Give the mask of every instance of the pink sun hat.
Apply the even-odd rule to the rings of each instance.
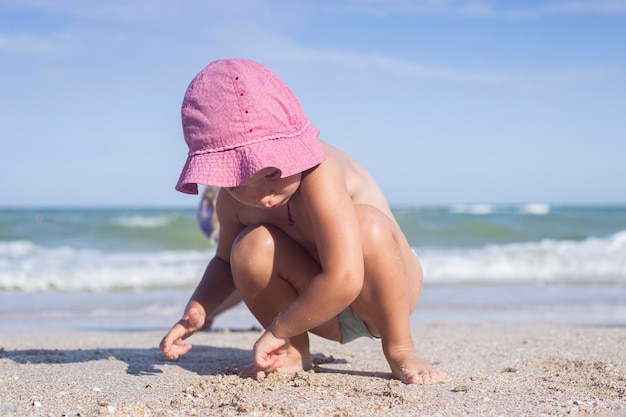
[[[181,110],[184,137],[189,149],[188,157],[176,187],[178,191],[191,194],[198,194],[198,184],[226,187],[239,186],[261,169],[271,167],[279,169],[283,178],[305,171],[321,163],[325,158],[319,139],[319,130],[310,124],[298,99],[288,86],[275,74],[263,66],[253,61],[240,59],[223,59],[212,62],[196,75],[186,91]]]

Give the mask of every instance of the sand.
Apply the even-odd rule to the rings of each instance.
[[[166,360],[157,346],[165,331],[19,333],[0,333],[0,416],[232,416],[237,415],[408,416],[486,416],[595,415],[626,416],[626,326],[594,326],[523,324],[514,325],[431,323],[417,325],[414,334],[419,351],[429,360],[449,373],[449,382],[427,386],[407,386],[392,378],[377,341],[363,339],[344,346],[315,337],[311,341],[317,364],[315,370],[291,375],[275,375],[260,381],[237,377],[236,368],[250,362],[252,344],[259,335],[258,331],[215,331],[198,333],[192,337],[193,350],[178,361]]]

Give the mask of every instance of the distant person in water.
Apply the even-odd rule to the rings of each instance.
[[[215,206],[217,195],[219,191],[219,187],[207,186],[204,190],[197,213],[197,220],[201,230],[213,245],[217,244],[219,233],[219,224],[215,210]]]
[[[309,123],[296,96],[278,76],[256,62],[238,59],[214,61],[203,69],[189,85],[182,106],[183,133],[190,151],[176,189],[196,195],[199,184],[221,187],[215,205],[219,220],[219,236],[215,256],[209,263],[181,318],[164,337],[160,346],[165,356],[175,359],[189,352],[192,346],[184,341],[205,325],[233,294],[238,293],[265,329],[253,348],[253,363],[240,370],[240,374],[261,378],[272,372],[292,373],[310,368],[309,332],[344,344],[364,336],[381,340],[383,352],[394,376],[407,384],[439,383],[447,378],[446,374],[429,364],[416,351],[411,333],[410,315],[418,303],[422,286],[422,271],[419,261],[397,223],[379,186],[363,167],[347,154],[319,139],[319,131]]]

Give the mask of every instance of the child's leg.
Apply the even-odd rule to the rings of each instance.
[[[416,306],[420,295],[422,283],[422,271],[418,260],[396,223],[380,211],[370,206],[355,206],[360,223],[365,266],[365,273],[363,290],[352,305],[354,309],[365,322],[372,334],[381,336],[385,355],[390,365],[393,375],[405,383],[436,383],[446,379],[446,374],[433,367],[421,358],[414,346],[410,330],[410,315]]]
[[[231,269],[237,290],[251,311],[263,326],[267,328],[278,314],[291,304],[321,270],[319,264],[299,245],[280,230],[271,226],[260,225],[249,227],[242,232],[235,242],[231,254]],[[290,346],[285,364],[280,370],[285,373],[311,368],[308,333],[305,333],[290,338]],[[340,340],[341,334],[339,322],[337,318],[311,331],[332,340]]]

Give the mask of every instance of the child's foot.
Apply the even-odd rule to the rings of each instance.
[[[396,354],[394,359],[389,359],[389,363],[392,370],[392,374],[401,381],[406,384],[418,384],[422,385],[439,383],[447,380],[447,374],[431,365],[420,357],[416,352],[412,350]]]

